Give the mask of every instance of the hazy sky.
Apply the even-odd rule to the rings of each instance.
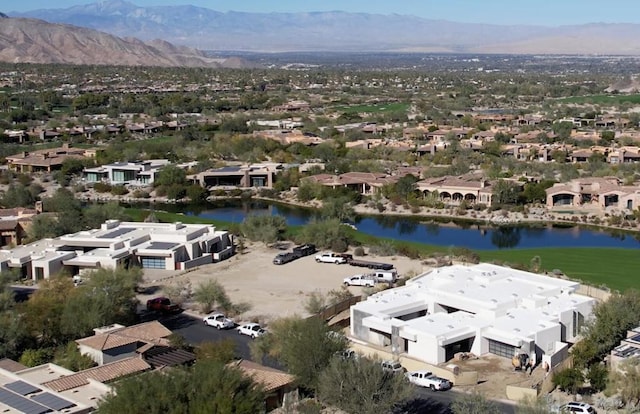
[[[539,0],[535,1],[515,0],[131,0],[130,2],[139,6],[151,6],[189,4],[220,11],[277,12],[329,11],[338,10],[353,12],[365,12],[385,14],[399,14],[414,15],[426,18],[465,22],[508,24],[531,24],[551,26],[600,22],[613,23],[640,23],[640,0]],[[25,11],[46,8],[65,8],[75,5],[92,3],[92,0],[22,0],[18,1],[0,0],[0,12]]]

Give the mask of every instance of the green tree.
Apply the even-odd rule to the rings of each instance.
[[[373,414],[390,412],[397,403],[410,397],[413,392],[412,388],[402,374],[396,374],[387,372],[382,369],[379,361],[362,358],[345,361],[337,357],[333,357],[328,367],[322,370],[318,382],[318,396],[321,401],[330,406],[339,408],[349,413]]]
[[[605,365],[599,363],[595,363],[590,366],[586,377],[589,381],[590,386],[593,391],[596,392],[602,391],[606,388],[608,380],[608,370]]]
[[[574,394],[578,392],[579,388],[583,386],[584,382],[584,376],[581,367],[573,367],[564,369],[554,374],[553,378],[553,382],[561,391],[565,391]]]
[[[301,243],[313,243],[319,248],[331,248],[340,246],[344,246],[344,251],[348,246],[350,240],[347,231],[347,226],[341,225],[339,220],[335,219],[327,220],[316,220],[314,219],[302,228],[296,240]]]
[[[78,371],[90,368],[96,365],[94,361],[89,356],[81,354],[75,342],[71,341],[65,346],[58,347],[53,356],[53,363],[73,371]]]
[[[111,202],[103,204],[93,204],[88,206],[83,209],[83,215],[85,226],[88,228],[99,228],[106,220],[121,220],[123,221],[130,220],[130,217],[126,214],[125,209],[116,202]]]
[[[244,220],[240,227],[245,237],[255,241],[261,241],[265,243],[273,243],[279,239],[286,229],[286,223],[284,218],[280,216],[264,215],[249,215]]]
[[[517,204],[521,192],[519,185],[513,182],[504,180],[498,180],[494,186],[492,192],[492,204],[497,206],[504,205],[513,205]]]
[[[229,307],[230,301],[223,286],[216,280],[212,279],[198,285],[193,292],[193,298],[201,307],[202,313],[209,313],[213,309],[215,304],[218,303],[221,308]]]
[[[156,371],[136,376],[117,383],[114,393],[107,395],[97,409],[103,414],[139,413],[156,414],[196,414],[207,413],[230,414],[253,414],[264,409],[264,394],[260,386],[253,382],[251,378],[238,370],[210,360],[203,360],[196,363],[193,367],[185,369],[178,368],[162,372]]]
[[[185,170],[174,165],[168,165],[162,168],[161,168],[155,181],[154,182],[154,186],[170,186],[176,184],[184,186],[186,183],[186,174]]]
[[[91,334],[93,328],[116,323],[127,325],[135,322],[137,305],[136,290],[142,278],[142,270],[136,266],[129,269],[121,268],[112,269],[108,268],[95,270],[86,276],[87,281],[73,290],[63,302],[63,308],[59,316],[62,332],[66,337],[73,339]]]
[[[355,211],[348,198],[340,197],[342,198],[335,198],[324,201],[321,211],[322,217],[326,219],[336,219],[342,222],[355,220],[356,215]]]
[[[499,408],[495,404],[480,393],[475,392],[470,394],[463,393],[456,398],[451,405],[451,410],[453,414],[499,414],[500,412]]]
[[[586,324],[582,333],[584,339],[576,344],[572,349],[572,353],[576,365],[586,367],[601,359],[611,351],[625,336],[627,331],[640,324],[640,290],[630,289],[621,294],[614,294],[607,301],[596,304],[591,321]]]
[[[39,348],[37,349],[26,349],[22,354],[19,360],[20,363],[28,367],[33,367],[47,363],[51,361],[53,352],[51,348]]]
[[[346,339],[337,335],[330,335],[331,329],[319,318],[310,318],[290,317],[277,320],[269,325],[269,334],[259,338],[251,344],[252,355],[260,361],[265,353],[276,359],[285,366],[291,374],[295,375],[301,386],[311,390],[317,390],[319,373],[327,366],[335,353],[346,349]]]

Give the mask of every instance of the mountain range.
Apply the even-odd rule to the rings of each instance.
[[[581,25],[552,27],[519,25],[458,23],[397,14],[388,15],[340,12],[282,13],[221,12],[205,8],[188,5],[141,7],[123,0],[106,0],[90,4],[61,9],[36,10],[23,13],[7,13],[13,17],[29,17],[90,28],[122,37],[135,37],[146,41],[159,38],[172,43],[205,50],[263,52],[310,51],[489,53],[522,54],[579,54],[640,55],[640,24],[610,24],[596,23]]]
[[[0,61],[19,63],[55,63],[139,66],[222,67],[246,67],[245,62],[238,58],[217,59],[207,57],[203,52],[184,46],[176,46],[163,40],[153,40],[146,43],[134,38],[121,38],[91,29],[62,24],[53,24],[42,20],[21,18],[9,18],[0,16]]]

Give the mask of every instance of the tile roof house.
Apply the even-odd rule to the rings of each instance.
[[[61,148],[46,149],[29,152],[24,152],[6,157],[8,168],[20,172],[51,172],[55,170],[59,170],[62,166],[64,161],[69,158],[78,159],[83,159],[95,157],[96,149],[91,150],[71,147],[65,143]]]
[[[633,210],[640,206],[640,185],[624,186],[622,181],[615,177],[586,177],[573,180],[567,183],[558,183],[547,189],[546,206],[550,209],[578,209],[595,213],[603,213],[609,210]]]
[[[491,183],[483,178],[468,176],[461,176],[457,177],[451,176],[444,176],[446,177],[429,178],[416,182],[417,189],[426,197],[432,194],[436,194],[441,201],[447,204],[458,204],[464,201],[471,203],[480,203],[490,205],[492,200],[492,188]]]
[[[295,398],[297,393],[297,388],[295,385],[295,377],[291,374],[250,361],[246,360],[237,360],[227,365],[238,369],[262,386],[266,396],[265,403],[267,412],[283,405],[286,399],[291,397]]]
[[[127,327],[116,324],[105,327],[94,329],[95,335],[76,340],[80,351],[84,355],[91,357],[97,364],[101,365],[135,356],[140,349],[147,350],[149,345],[157,345],[168,346],[169,342],[168,337],[172,332],[157,321],[152,321]]]

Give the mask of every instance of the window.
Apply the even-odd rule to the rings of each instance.
[[[166,267],[166,263],[164,258],[150,257],[141,257],[141,263],[143,268],[150,269],[165,269]]]
[[[579,335],[581,329],[584,324],[584,317],[580,312],[574,311],[573,312],[573,326],[572,333],[573,337],[575,337]]]

